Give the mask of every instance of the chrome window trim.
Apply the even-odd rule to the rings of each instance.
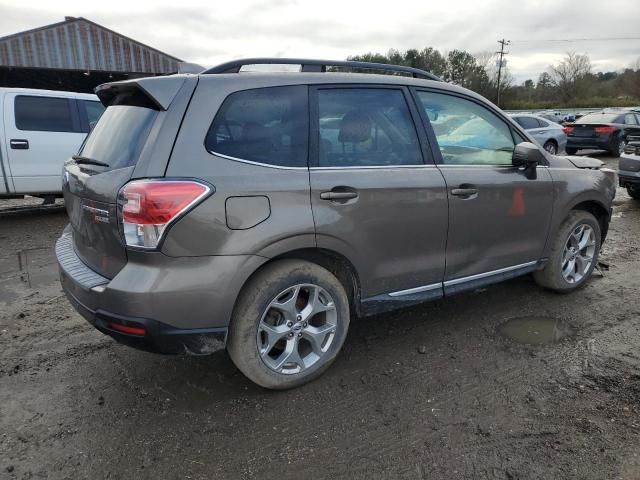
[[[450,280],[444,282],[444,286],[456,285],[470,281],[486,278],[491,276],[500,274],[536,265],[539,261],[537,260],[529,262],[491,271],[473,275]]]
[[[413,165],[387,165],[365,166],[333,166],[313,167],[309,167],[310,170],[353,170],[386,169],[394,169],[398,168],[407,169],[434,168],[437,166],[436,165],[418,164]]]
[[[307,170],[308,168],[307,166],[303,167],[294,167],[282,166],[264,163],[252,161],[219,153],[211,150],[207,150],[207,152],[213,155],[226,159],[243,163],[252,165],[278,169],[285,170]]]
[[[387,295],[391,297],[396,297],[429,291],[441,288],[443,287],[442,281],[438,283],[416,287],[404,290],[388,293]]]

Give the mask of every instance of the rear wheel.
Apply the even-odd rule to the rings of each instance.
[[[612,157],[617,158],[621,156],[624,151],[625,143],[624,139],[623,137],[619,137],[614,140],[613,146],[609,151],[609,152]]]
[[[569,147],[568,146],[565,150],[568,155],[575,155],[577,153],[578,149]]]
[[[599,223],[595,217],[589,212],[576,210],[571,212],[561,226],[556,237],[553,242],[551,251],[545,268],[534,273],[534,278],[539,285],[563,294],[582,287],[591,275],[593,270],[597,264],[601,245],[601,231]]]
[[[556,142],[552,140],[548,140],[543,146],[544,149],[550,153],[554,155],[557,153],[557,146]]]
[[[236,366],[252,381],[263,387],[271,389],[284,389],[296,387],[314,379],[324,372],[335,359],[345,340],[349,324],[349,303],[344,287],[332,273],[314,263],[297,260],[281,260],[267,266],[253,277],[244,288],[238,300],[229,330],[227,345],[228,351]]]
[[[640,185],[629,185],[626,187],[628,195],[631,197],[636,200],[640,200]]]

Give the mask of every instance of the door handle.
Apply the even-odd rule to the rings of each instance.
[[[474,198],[478,195],[478,190],[475,186],[466,184],[462,184],[459,188],[455,188],[451,190],[451,194],[455,196],[461,197],[463,199],[467,199]]]
[[[24,139],[11,139],[10,141],[10,145],[11,149],[29,149],[29,144],[28,140]]]
[[[347,191],[328,191],[320,193],[320,198],[324,200],[346,200],[356,198],[358,196],[357,192]]]

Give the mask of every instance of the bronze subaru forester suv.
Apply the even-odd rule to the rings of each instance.
[[[56,245],[63,289],[77,310],[99,330],[131,346],[164,353],[208,354],[226,348],[238,368],[250,379],[266,388],[281,389],[298,386],[320,375],[339,354],[352,318],[404,307],[530,273],[542,287],[564,293],[583,286],[592,273],[608,228],[616,184],[615,174],[591,158],[550,155],[497,107],[471,91],[444,82],[425,71],[392,65],[291,59],[252,59],[227,63],[198,74],[137,79],[100,85],[96,92],[107,109],[77,154],[66,162],[62,176],[70,223]],[[297,64],[299,72],[245,72],[247,64]]]

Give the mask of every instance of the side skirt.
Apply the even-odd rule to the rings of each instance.
[[[369,316],[413,306],[447,296],[466,291],[475,289],[521,276],[543,268],[547,259],[527,263],[461,278],[424,286],[417,287],[405,290],[378,295],[362,299],[360,305],[360,316]]]

